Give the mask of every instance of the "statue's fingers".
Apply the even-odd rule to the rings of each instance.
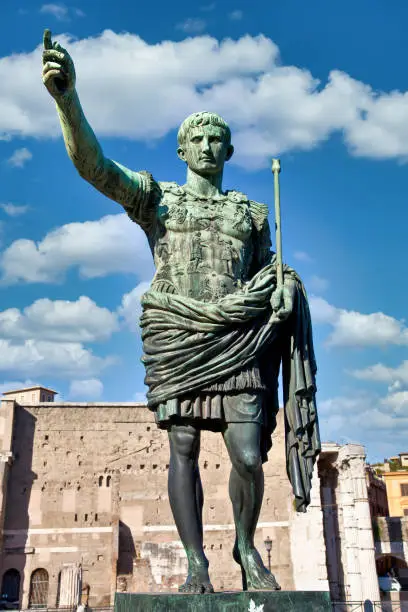
[[[45,28],[43,38],[43,43],[44,49],[52,49],[52,35],[50,30]]]
[[[48,61],[48,60],[55,61],[63,61],[67,58],[66,57],[63,53],[54,49],[49,49],[51,50],[44,50],[43,53],[43,60]]]
[[[44,65],[43,70],[43,74],[47,74],[50,70],[57,70],[62,74],[64,74],[64,72],[63,68],[59,63],[55,62],[46,62]]]
[[[50,69],[49,71],[44,74],[43,72],[43,81],[46,85],[51,81],[52,83],[53,77],[57,77],[61,78],[61,71],[56,69]]]

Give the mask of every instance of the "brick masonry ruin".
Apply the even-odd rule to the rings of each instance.
[[[65,591],[68,587],[78,598],[75,574],[79,567],[82,574],[82,600],[93,606],[111,605],[115,591],[174,591],[186,575],[186,559],[173,522],[167,495],[169,454],[167,434],[157,429],[151,414],[143,404],[29,402],[15,394],[2,399],[0,410],[0,434],[2,447],[0,468],[1,486],[1,576],[16,569],[20,576],[20,605],[25,609],[35,595],[31,586],[34,571],[41,569],[47,578],[47,603],[49,607],[71,601]],[[286,474],[282,415],[280,414],[269,459],[265,466],[265,497],[256,535],[256,543],[267,564],[264,541],[268,535],[272,541],[271,568],[278,578],[284,590],[329,590],[328,570],[321,499],[322,486],[316,469],[314,478],[312,503],[307,513],[299,515],[294,511],[291,489]],[[204,514],[205,546],[209,560],[212,580],[217,590],[241,589],[240,572],[230,556],[234,540],[233,516],[228,495],[229,461],[221,435],[203,432],[200,466],[205,496]],[[324,458],[331,457],[346,447],[336,447]],[[364,458],[361,458],[361,472],[364,481]],[[373,542],[368,540],[367,546],[373,551]],[[343,542],[345,560],[349,553]],[[72,586],[62,588],[62,582]],[[333,580],[333,567],[329,579]]]

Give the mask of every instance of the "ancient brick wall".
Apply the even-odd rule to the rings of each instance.
[[[22,573],[22,604],[28,605],[31,572],[40,567],[49,572],[49,607],[56,604],[58,575],[65,563],[82,563],[84,580],[89,586],[89,605],[102,605],[111,601],[114,590],[157,591],[175,589],[185,576],[186,560],[173,523],[167,495],[167,483],[169,456],[167,435],[156,428],[150,412],[141,404],[50,404],[15,406],[12,450],[15,459],[9,471],[4,523],[4,543],[1,572],[13,567]],[[205,496],[204,514],[206,551],[215,588],[240,589],[240,573],[231,556],[234,539],[233,520],[228,494],[229,460],[220,434],[204,432],[200,463]],[[291,554],[290,526],[294,516],[290,487],[286,475],[282,424],[280,420],[265,470],[265,497],[256,537],[258,547],[267,563],[263,541],[268,535],[273,541],[271,564],[285,590],[294,588]]]

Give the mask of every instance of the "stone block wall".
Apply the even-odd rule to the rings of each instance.
[[[34,569],[45,568],[49,574],[48,606],[54,606],[57,600],[58,576],[65,564],[82,564],[83,582],[89,586],[89,605],[99,606],[111,603],[115,589],[131,591],[172,591],[186,576],[186,559],[174,526],[167,495],[169,455],[167,434],[157,429],[150,412],[141,404],[88,404],[53,403],[22,406],[13,402],[2,402],[0,409],[0,430],[3,434],[3,450],[13,454],[14,460],[3,480],[7,492],[0,529],[4,540],[1,556],[1,576],[9,568],[17,568],[21,575],[22,607],[29,604],[30,578]],[[320,505],[315,505],[312,533],[300,524],[292,506],[292,494],[286,474],[282,418],[279,418],[272,449],[265,467],[265,497],[256,535],[256,543],[267,564],[267,558],[263,542],[268,535],[272,540],[271,570],[277,575],[283,589],[295,589],[300,582],[294,576],[293,555],[303,551],[317,559],[316,566],[298,568],[304,575],[303,585],[311,584],[327,591],[327,577],[322,574],[320,557],[324,558],[324,542]],[[240,573],[231,556],[234,539],[233,517],[228,495],[229,459],[220,434],[203,432],[200,465],[205,497],[204,514],[206,552],[210,561],[211,576],[216,589],[236,589],[241,587]],[[291,530],[296,523],[300,545],[294,546]],[[14,437],[10,438],[10,418]],[[315,484],[318,501],[318,479]]]

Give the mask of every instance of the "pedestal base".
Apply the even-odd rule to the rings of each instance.
[[[256,591],[258,592],[224,592],[201,595],[192,595],[172,593],[149,594],[145,593],[116,593],[114,612],[196,612],[331,612],[330,594],[326,592]]]

